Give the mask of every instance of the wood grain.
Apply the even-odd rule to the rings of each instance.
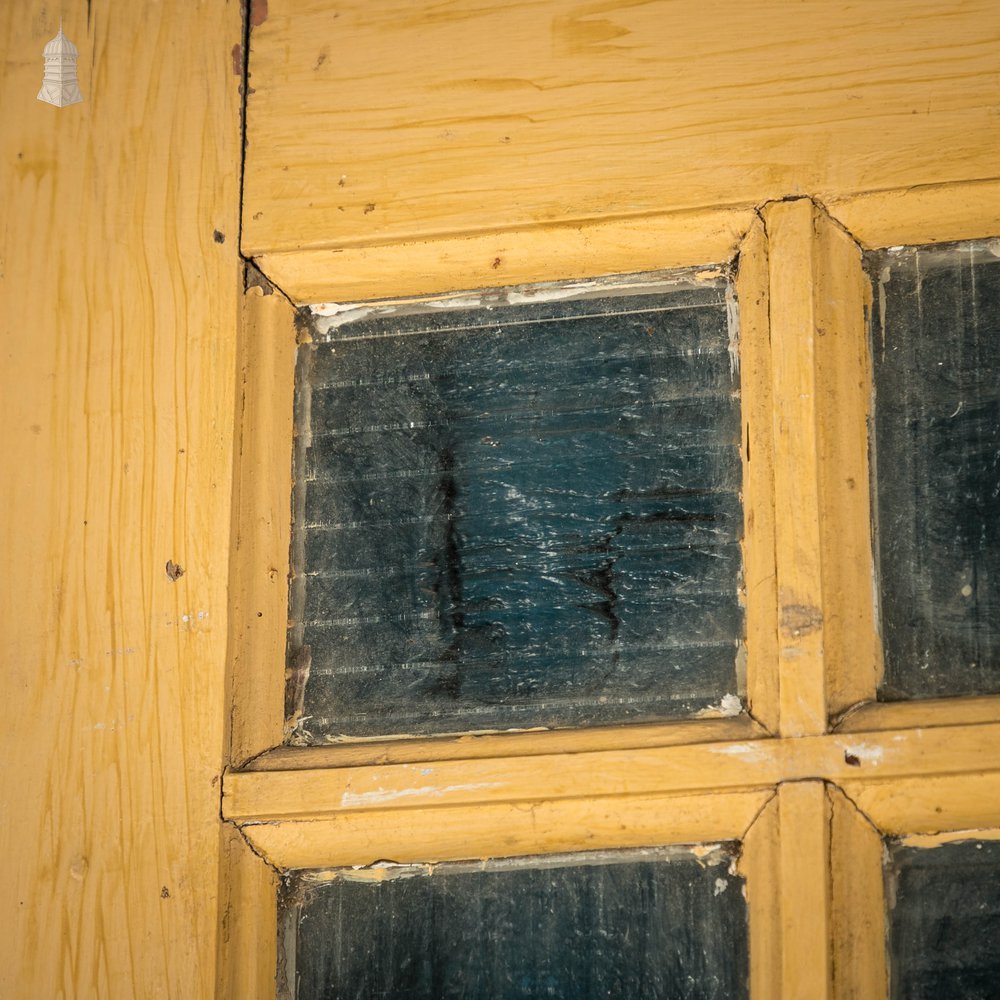
[[[537,225],[572,224],[724,206],[749,206],[805,192],[827,201],[856,194],[997,177],[994,154],[1000,134],[995,68],[1000,45],[1000,14],[991,0],[962,0],[943,9],[935,0],[918,0],[901,13],[897,0],[837,5],[810,0],[790,15],[782,0],[704,8],[678,0],[651,2],[554,0],[483,6],[470,0],[424,11],[397,0],[374,5],[354,0],[331,7],[322,0],[270,0],[268,18],[253,31],[244,244],[248,255],[415,244],[433,238],[523,232]],[[434,249],[420,255],[414,246],[410,267],[433,266]]]
[[[241,36],[239,5],[121,5],[102,0],[63,7],[65,33],[78,46],[82,103],[60,109],[38,102],[43,47],[59,30],[59,10],[40,0],[0,8],[0,87],[4,107],[0,154],[0,332],[4,357],[0,375],[0,550],[3,554],[0,618],[3,652],[0,698],[6,709],[0,782],[0,923],[0,995],[7,997],[209,997],[215,988],[224,674],[238,280],[239,93],[230,52]],[[171,580],[168,560],[184,570]]]

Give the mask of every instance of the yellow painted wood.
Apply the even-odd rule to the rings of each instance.
[[[750,920],[751,996],[800,998],[829,997],[864,1000],[887,995],[881,835],[837,788],[816,780],[779,785],[778,792],[752,824],[744,839],[740,867],[746,878]]]
[[[839,783],[844,791],[882,832],[896,835],[964,830],[1000,826],[1000,774],[987,766],[978,769],[972,761],[962,766],[955,766],[954,773],[944,776],[912,777],[898,779],[882,784],[849,779]],[[981,747],[985,757],[992,745],[984,740]]]
[[[256,262],[297,303],[346,302],[441,293],[456,290],[639,272],[728,261],[754,218],[753,207],[746,205],[625,219],[589,220],[574,224],[559,224],[380,244],[261,253]]]
[[[500,802],[473,809],[464,806],[430,810],[374,810],[351,816],[333,816],[320,820],[267,822],[241,825],[244,835],[269,862],[282,869],[372,864],[382,859],[400,862],[428,862],[687,843],[739,839],[771,794],[770,790],[724,794],[637,796],[623,799],[590,797],[574,801]]]
[[[750,979],[750,996],[754,997],[781,998],[782,966],[781,889],[780,870],[780,822],[778,796],[774,794],[756,817],[743,838],[739,869],[745,878],[749,925]]]
[[[992,829],[970,829],[929,834],[919,834],[905,835],[899,838],[899,842],[904,846],[924,849],[936,847],[949,843],[953,843],[971,840],[1000,840],[1000,829],[994,828]]]
[[[777,877],[780,881],[781,986],[780,998],[790,1000],[820,1000],[832,996],[832,935],[831,890],[828,868],[830,863],[830,806],[823,781],[782,783],[777,796],[780,827]]]
[[[283,747],[258,757],[247,766],[248,770],[277,771],[452,760],[467,760],[495,757],[507,758],[568,753],[636,749],[718,741],[733,741],[754,739],[764,735],[763,730],[745,715],[736,718],[670,722],[663,724],[604,727],[418,739],[355,740],[319,747]]]
[[[656,213],[635,217],[586,219],[575,223],[540,223],[524,228],[380,244],[262,252],[255,257],[260,266],[295,303],[344,302],[421,295],[437,295],[454,290],[620,274],[730,260],[753,221],[754,211],[750,204]],[[827,198],[826,209],[865,249],[989,237],[1000,235],[1000,180],[987,180],[923,185]]]
[[[0,341],[0,493],[0,635],[3,643],[0,700],[5,707],[0,830],[0,995],[9,998],[102,997],[211,997],[216,985],[220,773],[222,766],[236,326],[238,319],[239,92],[230,52],[241,36],[239,4],[63,4],[24,0],[0,5],[0,92],[5,106],[0,141]],[[41,82],[43,46],[58,32],[60,14],[66,34],[78,48],[82,103],[61,109],[34,100]],[[184,571],[171,580],[168,561]]]
[[[864,310],[869,297],[857,245],[808,198],[769,204],[762,213],[767,235],[769,338],[773,407],[775,562],[777,580],[780,730],[785,736],[824,732],[828,716],[875,694],[881,656],[874,619],[867,451],[867,423],[870,380]]]
[[[220,1000],[232,998],[268,998],[274,996],[278,951],[278,875],[253,849],[233,824],[223,824],[221,842],[218,975],[215,996]]]
[[[911,245],[999,236],[1000,232],[1000,179],[950,184],[929,184],[828,200],[825,207],[866,248]]]
[[[750,714],[771,732],[776,734],[780,726],[779,633],[775,538],[774,401],[770,330],[770,288],[767,238],[762,220],[758,216],[740,247],[736,287],[739,309],[741,397],[743,424],[742,442],[744,527],[743,550],[744,572],[744,603],[746,618],[747,695]]]
[[[860,251],[854,240],[821,209],[814,213],[814,237],[812,301],[814,313],[816,380],[817,475],[819,492],[825,693],[827,714],[836,715],[855,703],[874,698],[882,672],[882,646],[876,622],[868,439],[872,378],[867,320],[872,298],[871,283],[863,271]]]
[[[251,255],[415,243],[437,237],[521,231],[539,226],[762,202],[805,192],[821,198],[997,177],[995,153],[1000,137],[996,67],[1000,49],[1000,16],[991,0],[913,0],[901,16],[898,0],[809,5],[792,17],[782,0],[705,7],[682,0],[588,2],[556,0],[486,5],[465,0],[425,10],[403,1],[270,0],[267,19],[253,30],[243,250]],[[422,256],[433,267],[433,249]]]
[[[516,757],[507,757],[277,771],[232,771],[224,777],[223,811],[228,820],[251,821],[413,809],[432,811],[449,806],[614,796],[620,797],[768,788],[781,782],[824,779],[849,787],[892,788],[889,779],[930,779],[934,776],[1000,772],[1000,724],[991,724],[809,737],[718,742],[662,747]]]
[[[858,707],[844,716],[836,727],[836,731],[843,733],[941,726],[968,725],[983,723],[1000,722],[1000,696],[929,699],[891,703],[871,702]]]
[[[811,200],[802,199],[768,205],[764,217],[768,240],[769,280],[769,340],[773,389],[772,425],[774,458],[775,548],[778,602],[779,728],[785,736],[824,732],[827,718],[825,671],[824,598],[822,583],[822,500],[817,463],[819,459],[815,295],[815,226],[818,214]]]
[[[883,884],[883,842],[881,834],[838,788],[828,784],[827,794],[830,817],[830,858],[829,863],[832,946],[833,995],[839,1000],[866,1000],[887,995],[888,987],[886,955],[886,907]]]
[[[284,727],[284,666],[287,618],[292,475],[291,463],[295,358],[296,354],[294,311],[283,295],[254,285],[243,294],[239,352],[239,383],[237,389],[232,568],[230,582],[230,676],[226,699],[231,723],[229,761],[237,766],[282,742]]]

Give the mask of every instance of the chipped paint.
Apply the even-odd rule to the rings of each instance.
[[[858,744],[844,747],[845,759],[849,757],[854,758],[859,764],[852,766],[858,766],[865,763],[877,765],[883,762],[884,755],[884,747],[875,745]]]
[[[767,752],[762,753],[761,748],[751,743],[741,743],[737,744],[729,744],[716,746],[712,745],[708,746],[709,752],[732,757],[738,757],[746,761],[755,762],[765,760],[770,756]]]
[[[343,809],[361,808],[392,803],[405,798],[442,798],[452,794],[503,787],[504,782],[483,782],[479,783],[446,786],[442,788],[431,786],[419,788],[407,788],[395,790],[387,790],[380,788],[369,792],[355,793],[348,790],[343,793],[340,804]]]

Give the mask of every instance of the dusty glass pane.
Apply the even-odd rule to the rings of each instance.
[[[442,732],[611,722],[680,716],[735,700],[742,615],[738,600],[741,528],[738,376],[725,281],[684,279],[622,295],[609,292],[515,305],[495,298],[488,307],[365,317],[319,330],[300,351],[288,714],[303,716],[298,741],[322,742],[327,736]]]
[[[1000,996],[1000,841],[971,840],[928,848],[907,847],[889,841],[885,873],[887,894],[891,997],[895,1000],[994,1000]]]
[[[289,887],[284,920],[282,979],[300,1000],[392,998],[407,1000],[538,998],[585,1000],[592,998],[739,998],[748,996],[747,910],[740,879],[732,873],[734,856],[731,848],[717,847],[696,858],[687,848],[614,852],[436,867],[396,866],[374,871],[330,873],[301,877]]]
[[[888,699],[1000,692],[1000,241],[883,251],[867,255],[874,283],[873,353],[875,377],[873,468],[885,675],[881,697]]]

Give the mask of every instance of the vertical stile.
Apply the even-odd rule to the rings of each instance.
[[[751,1000],[781,997],[781,955],[782,941],[780,921],[779,834],[780,819],[778,798],[777,794],[768,801],[743,837],[740,869],[746,880],[745,888],[748,905]]]
[[[808,198],[765,205],[763,216],[768,238],[769,329],[772,378],[775,520],[781,734],[793,736],[825,732],[829,717],[854,703],[874,697],[878,666],[872,575],[867,448],[867,422],[870,381],[865,334],[866,289],[858,246]]]
[[[294,310],[280,293],[262,294],[259,287],[250,287],[244,295],[239,340],[239,376],[236,419],[237,435],[234,477],[234,533],[230,580],[232,607],[230,619],[228,697],[231,724],[228,765],[238,767],[256,755],[281,743],[283,734],[284,677],[283,672],[287,618],[293,407],[295,355]]]
[[[222,1000],[241,998],[266,998],[274,996],[278,940],[277,909],[278,878],[275,872],[252,850],[234,824],[222,823],[220,839],[220,922],[218,942],[216,997]]]
[[[818,460],[816,340],[813,277],[813,237],[814,205],[804,199],[767,205],[764,210],[769,256],[770,341],[774,400],[773,423],[775,466],[775,522],[780,688],[780,730],[783,735],[817,734],[825,730],[827,715],[823,669],[824,612],[821,578],[820,498]]]
[[[786,1000],[822,1000],[832,997],[830,940],[831,936],[830,891],[828,869],[830,850],[829,806],[824,783],[820,781],[791,782],[778,787],[778,804],[780,823],[780,840],[779,855],[782,998]]]
[[[836,785],[827,785],[827,794],[831,811],[830,854],[831,904],[834,996],[839,1000],[865,1000],[886,995],[887,985],[886,954],[886,921],[882,871],[883,843],[881,834]]]
[[[741,869],[745,876],[749,910],[750,976],[751,997],[755,1000],[829,1000],[838,995],[833,988],[831,943],[833,935],[829,864],[831,852],[830,806],[823,780],[781,783],[776,794],[758,816],[744,837]]]
[[[774,485],[775,478],[772,427],[773,400],[769,321],[768,248],[763,223],[758,217],[740,247],[736,287],[740,313],[740,358],[743,429],[741,445],[743,468],[744,530],[743,548],[747,659],[747,691],[750,714],[771,732],[779,731],[779,687],[777,639],[778,634],[775,553]]]

